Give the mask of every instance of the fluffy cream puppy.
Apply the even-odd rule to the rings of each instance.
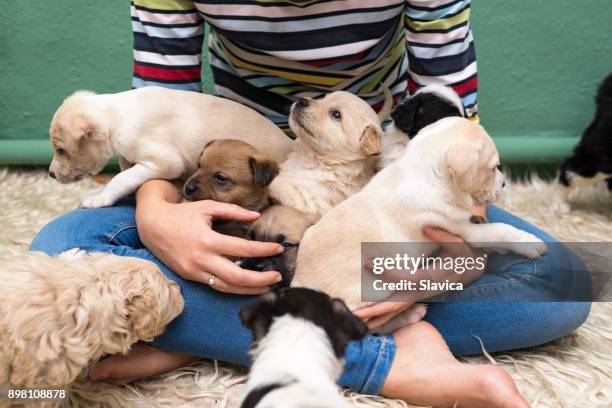
[[[60,387],[70,384],[89,363],[105,354],[126,353],[134,343],[140,340],[151,340],[163,332],[167,324],[182,311],[183,302],[178,285],[166,278],[154,263],[139,259],[98,253],[89,255],[74,250],[56,257],[50,257],[42,253],[31,253],[19,256],[0,264],[0,388],[31,387]]]
[[[289,119],[289,123],[297,138],[293,150],[286,161],[281,164],[279,174],[270,185],[270,196],[282,204],[310,214],[322,215],[349,196],[357,192],[371,179],[375,171],[374,157],[382,151],[383,137],[379,116],[385,118],[391,109],[392,99],[389,90],[384,88],[385,104],[379,115],[363,100],[348,92],[333,92],[320,99],[302,98],[292,105]]]
[[[192,174],[196,169],[198,158],[204,147],[211,140],[225,138],[235,139],[248,143],[274,161],[283,162],[294,144],[278,127],[251,108],[230,100],[200,93],[175,90],[157,87],[146,87],[119,93],[99,95],[88,91],[79,91],[67,98],[54,115],[50,128],[50,134],[54,155],[49,171],[50,176],[62,183],[72,182],[86,175],[99,173],[114,154],[120,157],[121,172],[108,183],[102,192],[86,199],[82,204],[86,207],[99,207],[110,206],[122,197],[133,192],[145,181],[156,178],[173,179]]]
[[[463,118],[451,117],[441,120],[423,129],[415,139],[410,142],[402,156],[381,171],[358,193],[352,196],[324,215],[319,222],[307,230],[300,244],[295,275],[292,285],[313,287],[324,291],[333,297],[341,298],[353,309],[368,305],[361,298],[361,284],[370,289],[374,280],[381,278],[368,271],[362,283],[361,242],[403,242],[424,243],[424,247],[432,246],[421,230],[426,226],[439,227],[459,236],[472,245],[497,250],[510,250],[531,258],[536,258],[546,251],[546,245],[534,235],[503,223],[471,224],[471,208],[494,202],[499,198],[504,184],[503,174],[499,170],[499,157],[494,143],[482,127]],[[421,256],[421,247],[414,257]]]

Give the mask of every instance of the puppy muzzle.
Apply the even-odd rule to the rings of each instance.
[[[312,135],[312,133],[307,125],[305,118],[307,110],[311,103],[311,99],[307,98],[301,98],[291,106],[289,118],[290,126],[293,125],[305,131],[307,134]]]
[[[193,180],[185,183],[183,190],[183,195],[185,199],[189,200],[193,200],[195,195],[200,191],[200,188],[199,183]]]
[[[269,271],[277,271],[281,274],[282,278],[281,282],[273,286],[273,288],[280,287],[289,287],[295,271],[290,268],[285,261],[283,254],[262,258],[247,258],[240,264],[241,268],[260,272]]]

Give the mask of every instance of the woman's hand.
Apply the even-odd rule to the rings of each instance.
[[[225,256],[246,257],[263,257],[276,255],[284,251],[280,244],[254,241],[223,235],[212,230],[212,220],[217,218],[248,222],[259,218],[259,213],[246,210],[238,206],[207,200],[180,204],[180,189],[168,181],[153,180],[144,184],[137,193],[136,221],[141,240],[156,257],[183,278],[208,284],[209,278],[215,276],[213,288],[223,292],[239,294],[259,294],[267,291],[270,285],[281,281],[281,274],[275,271],[258,272],[242,269]]]
[[[417,302],[442,293],[441,291],[415,291],[410,298],[404,293],[400,293],[386,301],[380,302],[364,308],[353,311],[355,315],[367,322],[368,328],[375,329],[383,325],[393,318],[409,308]],[[441,244],[441,250],[438,255],[442,258],[451,257],[476,257],[474,251],[462,239],[443,230],[431,227],[425,227],[422,232],[432,241]],[[485,268],[468,270],[461,274],[453,273],[455,271],[419,269],[410,280],[418,280],[422,279],[459,281],[465,284],[471,282],[481,276]],[[386,274],[396,275],[390,279],[405,279],[405,271],[385,271]]]

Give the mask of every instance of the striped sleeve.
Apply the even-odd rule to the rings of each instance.
[[[137,88],[145,86],[159,86],[176,89],[198,91],[202,91],[201,74],[201,62],[204,25],[202,18],[191,0],[133,0],[131,4],[131,15],[133,35],[133,51],[134,61],[132,87]]]
[[[408,80],[408,87],[410,94],[422,86],[435,83],[447,85],[451,85],[461,97],[469,117],[475,117],[478,113],[477,102],[477,89],[478,85],[477,66],[474,44],[469,22],[470,12],[470,0],[407,0],[405,6],[405,25],[407,40],[407,49],[409,61]]]

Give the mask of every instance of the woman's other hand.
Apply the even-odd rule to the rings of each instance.
[[[370,306],[354,311],[355,315],[367,322],[368,327],[372,330],[378,328],[409,308],[415,303],[442,293],[444,291],[414,291],[409,294],[403,293],[397,293],[386,301],[376,303]],[[437,255],[442,258],[451,257],[473,257],[480,256],[459,237],[437,228],[425,227],[422,232],[433,242],[439,243],[441,248]],[[419,269],[414,275],[410,276],[410,280],[417,281],[424,279],[435,281],[442,281],[447,280],[464,284],[470,283],[480,277],[484,271],[484,268],[471,268],[460,274],[453,271],[432,269]],[[397,280],[406,279],[406,271],[386,271],[387,280]],[[371,268],[370,264],[365,266]]]

